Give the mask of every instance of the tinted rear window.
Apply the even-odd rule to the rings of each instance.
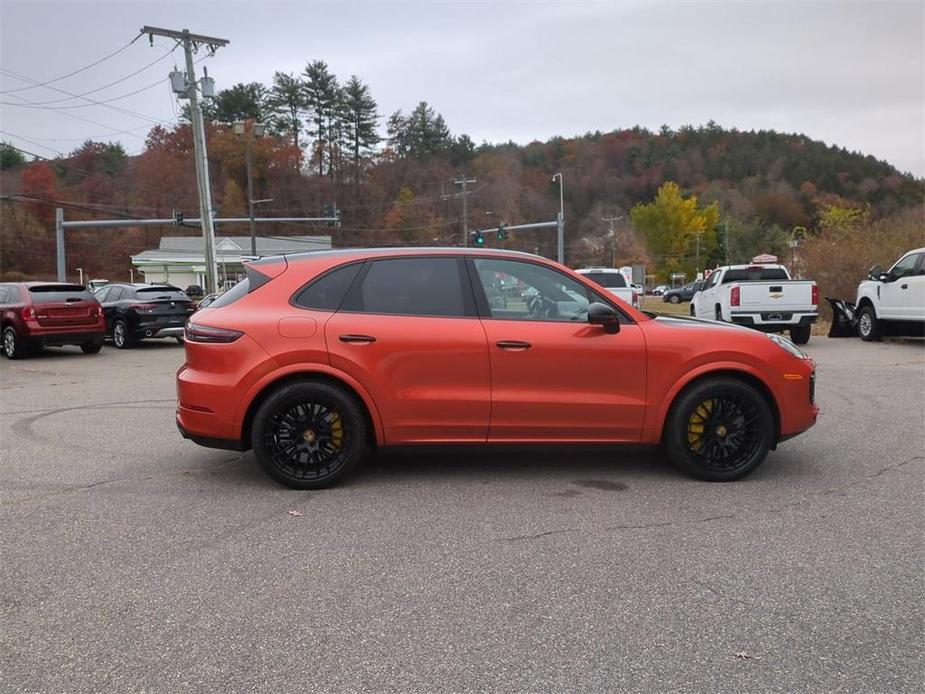
[[[140,299],[149,301],[158,299],[176,301],[189,301],[188,296],[179,289],[171,287],[149,287],[136,289],[136,297]]]
[[[626,288],[627,284],[624,276],[620,273],[590,272],[592,273],[583,273],[587,277],[599,285],[608,288]]]
[[[430,316],[467,316],[458,261],[454,258],[421,258],[383,259],[374,261],[361,281],[355,283],[341,306],[342,310],[372,313]]]
[[[208,308],[219,308],[231,304],[247,295],[250,287],[250,280],[246,278],[239,282],[230,289],[221,295],[208,305]]]
[[[81,285],[35,285],[37,286],[28,287],[34,303],[41,303],[64,302],[70,299],[72,301],[77,300],[96,301],[94,295]]]
[[[351,263],[328,272],[305,288],[295,299],[296,305],[307,308],[334,311],[338,309],[355,278],[363,265],[363,263]]]
[[[722,279],[722,283],[726,283],[738,281],[765,281],[788,280],[787,272],[781,268],[749,268],[747,269],[734,269],[727,272]]]

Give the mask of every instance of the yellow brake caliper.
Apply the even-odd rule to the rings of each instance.
[[[335,449],[341,449],[343,443],[344,433],[343,425],[341,417],[338,412],[334,412],[331,421],[331,440]]]
[[[699,449],[702,444],[704,429],[704,423],[708,417],[712,409],[712,400],[708,400],[700,404],[690,415],[688,425],[688,440],[689,444],[695,451]]]

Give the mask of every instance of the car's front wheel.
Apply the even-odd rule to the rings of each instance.
[[[322,381],[306,379],[286,384],[274,391],[259,407],[254,417],[251,434],[253,447],[257,460],[269,475],[286,486],[301,489],[318,489],[333,485],[351,472],[363,457],[367,449],[367,423],[361,407],[353,396],[335,385]]]
[[[749,474],[763,462],[774,440],[775,434],[774,418],[768,403],[752,386],[733,378],[711,378],[696,383],[681,394],[672,407],[666,421],[663,441],[669,457],[676,466],[688,474],[709,481],[733,481]]]
[[[871,305],[865,305],[860,310],[858,317],[858,333],[862,340],[867,341],[878,341],[881,337],[881,328],[874,309]]]
[[[679,304],[681,300],[680,296],[676,295],[673,295],[669,297],[669,302],[673,304]]]

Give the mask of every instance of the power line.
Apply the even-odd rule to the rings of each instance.
[[[146,86],[126,94],[100,101],[88,100],[92,103],[56,106],[46,106],[45,103],[53,103],[51,102],[41,102],[13,103],[4,101],[0,101],[0,105],[34,109],[53,110],[84,108],[108,104],[112,102],[127,98],[151,89],[164,83],[168,78],[159,78],[158,80]],[[18,96],[15,98],[23,98]]]
[[[85,71],[121,53],[135,43],[144,33],[140,32],[133,39],[115,51],[83,67],[59,77],[44,82],[22,87],[6,90],[0,90],[0,94],[12,93],[42,87],[62,80]]]

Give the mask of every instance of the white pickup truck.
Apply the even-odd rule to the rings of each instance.
[[[575,271],[585,276],[625,302],[638,309],[640,292],[628,283],[623,273],[615,268],[582,268]]]
[[[783,265],[769,264],[724,266],[714,270],[703,287],[691,300],[691,316],[735,323],[767,332],[789,331],[792,342],[805,345],[810,339],[812,324],[818,319],[818,287],[813,280],[791,280],[789,273]]]
[[[870,269],[869,279],[859,284],[856,304],[859,336],[866,341],[878,340],[884,333],[918,335],[925,333],[925,247],[906,252],[885,274],[878,265]]]

